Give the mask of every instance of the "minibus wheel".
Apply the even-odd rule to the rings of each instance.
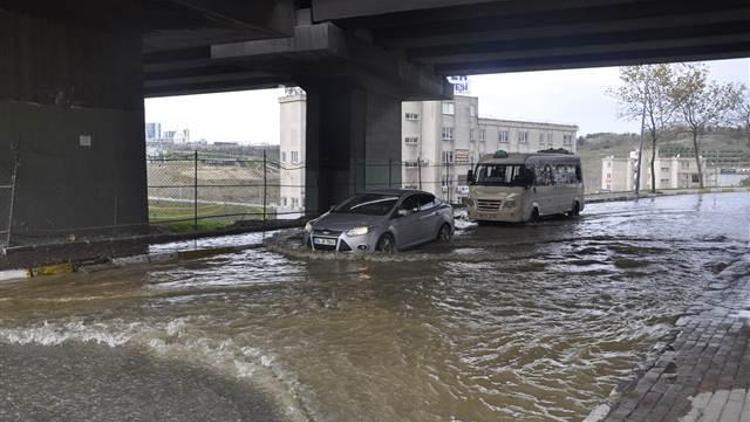
[[[540,221],[540,216],[538,208],[534,207],[531,213],[531,215],[528,221],[534,223],[535,223]]]

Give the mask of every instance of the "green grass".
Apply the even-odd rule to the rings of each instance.
[[[262,208],[249,206],[218,204],[198,204],[198,216],[197,229],[201,231],[218,230],[226,227],[238,220],[248,219],[253,220],[262,219]],[[194,231],[194,211],[193,204],[164,201],[149,201],[149,221],[170,231],[179,233]],[[273,218],[272,210],[269,210],[268,218]]]

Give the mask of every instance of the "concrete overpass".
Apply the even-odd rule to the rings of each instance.
[[[750,50],[750,4],[745,0],[686,2],[670,0],[377,0],[140,0],[69,0],[56,2],[0,0],[0,178],[8,173],[12,145],[20,148],[21,161],[14,226],[31,234],[69,234],[76,228],[115,225],[142,228],[147,219],[142,101],[144,97],[237,90],[298,83],[308,91],[308,209],[321,209],[380,175],[359,165],[400,156],[400,101],[450,97],[445,75],[455,75],[615,65],[649,62],[747,57]],[[4,221],[8,199],[0,190],[0,221]]]

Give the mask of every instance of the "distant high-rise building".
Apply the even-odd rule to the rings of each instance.
[[[161,123],[145,123],[145,138],[147,142],[152,142],[160,140],[162,136]]]

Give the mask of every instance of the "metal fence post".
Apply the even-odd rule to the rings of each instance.
[[[8,213],[8,222],[6,238],[6,244],[9,248],[11,246],[12,238],[12,234],[13,218],[15,202],[15,195],[17,186],[18,174],[18,170],[20,163],[20,154],[17,148],[15,155],[14,163],[11,181],[10,201]]]
[[[194,195],[194,231],[197,231],[198,227],[198,152],[196,149],[194,152],[194,187],[193,185]]]
[[[263,198],[262,202],[263,208],[262,214],[263,216],[263,220],[265,223],[267,216],[266,217],[267,200],[267,153],[265,149],[263,151]]]
[[[392,160],[393,159],[389,158],[388,165],[388,187],[391,188],[392,186]]]
[[[418,170],[418,177],[419,189],[422,190],[422,182],[421,163],[421,155],[419,155],[418,158],[417,162]]]

